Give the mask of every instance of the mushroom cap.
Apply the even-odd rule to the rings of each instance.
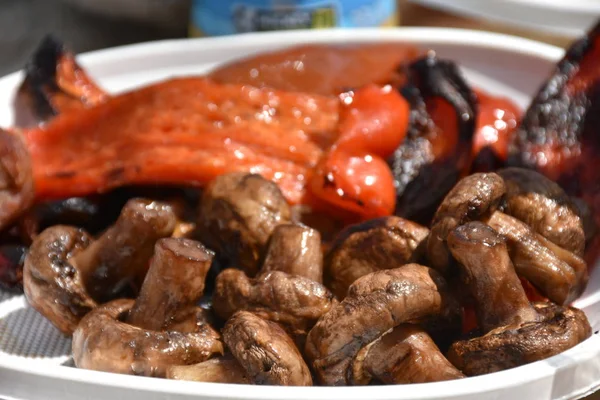
[[[1,129],[0,131],[0,231],[3,230],[26,210],[33,203],[34,197],[34,187],[30,156],[25,143],[20,135],[16,133],[11,133]]]
[[[557,245],[572,252],[578,256],[582,256],[585,248],[585,235],[582,221],[577,207],[559,185],[536,171],[520,168],[507,168],[496,172],[504,179],[506,187],[505,201],[506,205],[504,212],[522,221],[528,225],[535,231]]]
[[[280,326],[275,323],[265,320],[250,312],[240,311],[232,316],[223,329],[224,340],[233,355],[244,369],[253,382],[260,385],[311,386],[312,382],[311,374],[302,356],[293,341]]]
[[[92,299],[85,288],[81,274],[77,267],[71,263],[71,259],[89,246],[91,239],[88,234],[81,229],[67,226],[56,225],[45,230],[36,237],[31,246],[24,264],[23,279],[24,291],[29,303],[63,333],[69,335],[74,331],[81,318],[96,306],[96,302]]]
[[[437,271],[417,264],[409,264],[395,269],[378,271],[359,278],[349,289],[348,296],[320,319],[308,335],[305,348],[305,354],[311,362],[317,377],[323,385],[347,385],[353,360],[361,349],[395,326],[405,323],[421,323],[436,318],[441,321],[451,321],[456,323],[460,322],[460,308],[455,298],[451,295],[447,283]]]
[[[213,308],[216,314],[225,320],[239,310],[250,311],[268,320],[279,322],[290,328],[295,333],[305,333],[314,325],[319,318],[331,309],[334,299],[332,294],[324,285],[307,278],[278,271],[272,271],[261,275],[254,279],[248,278],[242,271],[234,269],[226,269],[219,274],[216,280],[213,298]]]
[[[591,335],[591,328],[586,316],[581,310],[571,307],[560,306],[550,303],[534,303],[534,307],[540,315],[541,320],[496,329],[483,336],[468,340],[456,342],[452,345],[448,353],[448,359],[468,376],[480,375],[499,371],[519,366],[547,358],[560,353],[580,343]]]
[[[497,209],[505,192],[505,185],[503,179],[495,173],[475,173],[464,178],[458,182],[445,198],[435,214],[427,244],[427,255],[432,267],[443,273],[447,273],[452,261],[448,248],[446,240],[449,233],[462,224],[479,219],[490,214]]]
[[[253,276],[258,272],[259,264],[267,245],[269,239],[275,227],[280,224],[290,222],[291,216],[291,210],[279,188],[276,184],[256,174],[238,173],[232,173],[219,176],[204,190],[200,208],[199,232],[202,242],[232,263],[242,268],[249,276]]]
[[[389,216],[371,220],[348,227],[339,234],[334,241],[325,259],[328,284],[338,299],[344,299],[351,284],[359,278],[377,270],[396,268],[405,264],[418,261],[424,251],[425,241],[429,233],[428,229],[418,224],[396,216]]]
[[[159,377],[165,377],[167,367],[174,365],[188,365],[205,361],[214,355],[223,353],[223,346],[219,334],[207,324],[198,325],[195,332],[186,333],[171,331],[162,332],[145,330],[120,321],[135,303],[131,299],[119,299],[95,308],[83,318],[73,334],[72,350],[75,365],[80,368],[117,373]]]

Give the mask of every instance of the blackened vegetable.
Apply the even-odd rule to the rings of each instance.
[[[471,149],[474,132],[477,109],[475,96],[462,77],[456,65],[449,61],[438,59],[431,51],[428,55],[410,64],[406,69],[406,85],[401,89],[411,106],[411,112],[408,132],[406,138],[397,150],[390,161],[395,180],[397,198],[396,215],[424,224],[428,223],[444,197],[459,179],[470,167]]]

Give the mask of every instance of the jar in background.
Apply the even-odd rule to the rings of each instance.
[[[398,22],[397,0],[192,0],[190,36],[213,36],[252,32],[302,29],[372,27],[396,26]]]

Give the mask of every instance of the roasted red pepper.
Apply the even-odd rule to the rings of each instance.
[[[476,97],[463,78],[455,64],[446,60],[440,60],[432,53],[413,62],[405,68],[405,85],[401,90],[411,107],[409,127],[406,138],[389,161],[394,175],[397,200],[396,215],[427,225],[440,203],[460,177],[468,173],[471,165],[471,151],[477,111]]]
[[[600,120],[600,23],[583,38],[575,42],[567,51],[564,57],[558,64],[554,72],[536,95],[525,114],[510,148],[509,164],[536,169],[561,185],[570,196],[585,200],[596,224],[583,224],[587,229],[586,236],[593,237],[587,247],[586,259],[592,267],[600,255],[600,237],[596,234],[600,221]]]
[[[355,92],[353,103],[331,97],[253,88],[246,86],[217,84],[206,78],[187,78],[171,80],[108,99],[97,106],[59,115],[43,126],[26,132],[22,135],[31,156],[36,200],[41,200],[79,196],[105,192],[115,187],[134,184],[203,185],[221,174],[234,171],[246,171],[258,173],[278,183],[289,202],[320,206],[324,203],[361,217],[389,214],[394,208],[393,183],[390,170],[380,157],[389,155],[402,139],[405,132],[408,108],[403,98],[390,89],[368,86]],[[317,165],[326,167],[328,172],[340,173],[336,190],[308,193],[306,189],[315,176],[314,170]],[[347,167],[352,167],[356,173],[352,175]]]
[[[25,68],[25,78],[17,93],[16,104],[16,125],[20,127],[30,127],[49,120],[60,113],[76,111],[99,104],[107,100],[108,96],[87,74],[77,63],[74,56],[62,43],[52,36],[48,36],[42,42]]]
[[[472,168],[473,172],[488,172],[501,168],[505,165],[508,155],[509,145],[513,139],[521,113],[518,107],[511,101],[505,98],[492,96],[480,90],[475,90],[477,95],[479,112],[477,116],[476,123],[475,134],[473,140],[472,154],[474,159]]]

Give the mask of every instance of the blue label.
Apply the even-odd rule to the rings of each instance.
[[[374,27],[396,25],[396,0],[239,0],[194,0],[192,12],[192,33],[196,35],[202,34],[210,36],[225,35],[238,33],[298,29],[313,29],[337,27]]]

